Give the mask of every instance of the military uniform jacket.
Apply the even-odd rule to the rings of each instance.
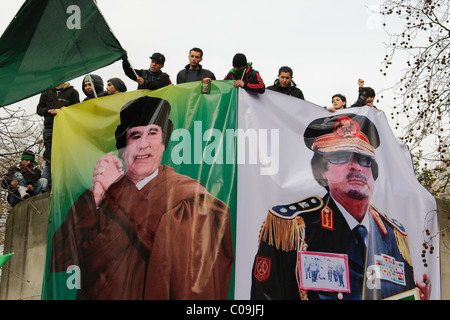
[[[374,263],[375,255],[386,255],[395,259],[395,261],[403,264],[404,278],[404,284],[399,284],[380,279],[375,284],[373,279],[367,279],[367,271],[362,288],[362,292],[338,293],[325,291],[300,290],[298,267],[298,251],[307,251],[346,254],[351,238],[351,231],[344,217],[329,194],[323,198],[313,197],[291,204],[273,207],[269,212],[266,220],[261,228],[258,251],[254,261],[252,272],[252,279],[251,298],[260,300],[267,299],[383,299],[414,288],[414,282],[413,271],[406,232],[398,222],[383,215],[371,206],[370,210],[370,227],[369,244],[367,250],[365,270]],[[349,283],[352,284],[352,276]]]

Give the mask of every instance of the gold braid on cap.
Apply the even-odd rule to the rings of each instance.
[[[315,139],[311,147],[313,151],[321,153],[329,153],[343,151],[357,153],[371,157],[375,157],[375,148],[371,145],[367,136],[362,132],[361,132],[359,124],[347,116],[339,117],[334,127],[333,132],[321,135]]]
[[[329,153],[336,152],[340,151],[353,152],[372,157],[375,157],[375,148],[371,145],[366,140],[359,137],[345,138],[340,138],[333,134],[325,134],[315,139],[311,149],[320,153]],[[360,133],[360,135],[365,137],[364,133]]]

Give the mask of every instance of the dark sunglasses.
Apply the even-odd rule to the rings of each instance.
[[[337,153],[325,156],[325,159],[331,163],[336,165],[343,164],[347,163],[353,159],[355,159],[361,166],[368,167],[372,167],[372,159],[369,157],[354,153],[350,152],[343,152],[341,153]]]

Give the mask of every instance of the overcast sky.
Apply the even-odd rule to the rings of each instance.
[[[151,0],[97,0],[98,5],[113,32],[126,51],[134,68],[147,69],[150,61],[149,56],[154,52],[162,52],[167,59],[163,70],[170,75],[172,82],[176,85],[176,75],[188,62],[188,50],[195,46],[204,49],[202,65],[215,73],[217,79],[223,79],[231,67],[231,62],[235,53],[242,52],[260,73],[267,86],[272,84],[277,77],[279,66],[288,65],[294,70],[293,79],[305,95],[305,99],[321,106],[331,106],[331,96],[337,92],[346,95],[349,105],[356,101],[358,88],[357,79],[361,78],[378,93],[394,84],[399,79],[399,72],[391,73],[387,78],[382,75],[380,68],[385,55],[385,42],[389,42],[389,37],[383,29],[381,16],[377,13],[383,0],[319,0],[315,1],[295,0],[274,1],[268,0],[187,1],[180,0],[155,1]],[[129,91],[136,89],[136,83],[126,77],[119,62],[92,72],[101,76],[105,82],[112,77],[118,77],[125,81]],[[24,1],[2,1],[0,13],[0,33],[4,31]],[[38,99],[36,95],[12,106],[25,108],[31,113],[35,112]],[[391,99],[383,99],[377,106],[384,111],[390,121]],[[82,76],[69,81],[79,91],[81,100],[85,98],[81,86]]]

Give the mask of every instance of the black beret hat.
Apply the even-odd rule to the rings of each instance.
[[[173,124],[169,117],[171,107],[168,101],[158,98],[145,96],[128,102],[122,108],[120,112],[120,123],[115,132],[116,144],[117,150],[126,147],[126,138],[127,130],[133,127],[140,126],[145,126],[153,124],[159,125],[161,127],[163,134],[163,142],[166,148],[168,144],[171,133],[173,129]]]
[[[234,57],[232,63],[233,67],[235,68],[239,68],[245,66],[247,66],[247,60],[245,55],[241,53],[237,53]]]

